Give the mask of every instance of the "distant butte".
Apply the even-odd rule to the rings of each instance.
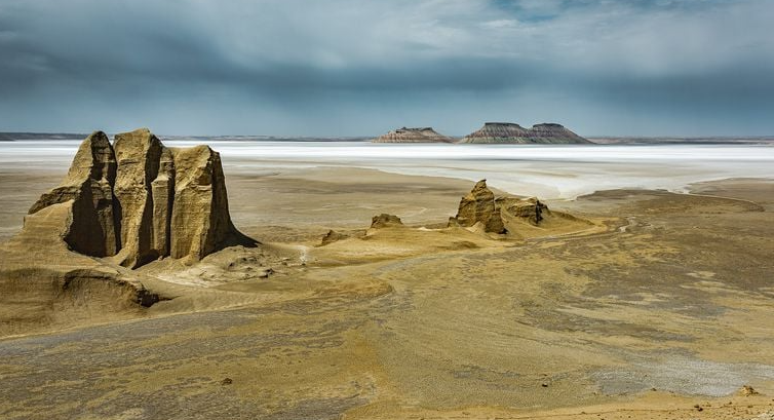
[[[374,143],[453,143],[455,140],[450,137],[440,134],[430,127],[412,128],[403,127],[392,131],[377,138],[371,141]]]
[[[459,143],[486,144],[591,144],[593,143],[559,124],[551,123],[536,124],[532,128],[528,129],[514,123],[491,122],[487,122],[482,128],[464,137]]]

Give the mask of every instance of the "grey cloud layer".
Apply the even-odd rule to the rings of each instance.
[[[453,134],[468,132],[485,119],[511,119],[525,124],[557,119],[587,134],[774,134],[774,122],[760,116],[774,111],[774,43],[768,29],[774,15],[774,3],[766,0],[635,0],[631,1],[589,0],[369,0],[154,1],[46,0],[0,0],[0,88],[0,130],[55,130],[122,129],[139,122],[170,133],[241,133],[349,135],[375,133],[399,124],[433,124]]]

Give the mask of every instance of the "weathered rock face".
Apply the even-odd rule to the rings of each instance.
[[[174,197],[171,215],[170,255],[174,258],[193,256],[198,259],[238,240],[243,237],[232,224],[228,209],[228,201],[224,175],[219,154],[206,146],[199,146],[194,148],[184,149],[171,149],[175,168],[174,177]]]
[[[116,259],[119,264],[129,267],[135,267],[168,254],[166,249],[159,250],[154,245],[154,241],[156,222],[154,218],[154,198],[152,183],[158,175],[162,151],[161,141],[146,128],[116,135],[114,148],[118,164],[118,169],[115,183],[113,187],[121,217],[121,249]]]
[[[175,165],[172,152],[169,148],[163,148],[160,156],[157,176],[151,183],[151,194],[153,198],[152,220],[153,220],[152,230],[153,234],[151,246],[161,255],[166,255],[170,251],[171,229],[171,219],[175,193]]]
[[[377,229],[389,227],[398,227],[403,226],[401,219],[397,216],[383,213],[379,215],[372,218],[371,229]]]
[[[481,180],[475,186],[467,195],[462,198],[456,218],[456,223],[460,226],[469,227],[479,222],[483,224],[487,232],[504,233],[505,229],[500,216],[499,208],[496,206],[494,193],[486,186],[486,180]]]
[[[495,197],[494,193],[487,187],[486,180],[481,180],[475,186],[472,191],[462,198],[457,215],[449,220],[449,226],[471,227],[479,223],[483,226],[485,232],[503,234],[512,229],[516,222],[523,223],[525,222],[537,227],[544,218],[544,214],[550,214],[547,206],[536,198],[500,197]]]
[[[112,257],[116,263],[129,268],[135,268],[153,260],[163,257],[199,259],[226,246],[235,244],[252,245],[256,243],[237,231],[230,219],[225,181],[219,155],[208,147],[202,146],[186,149],[168,149],[146,128],[127,133],[118,134],[112,148],[104,132],[96,132],[84,141],[62,185],[43,195],[29,212],[33,214],[55,204],[70,203],[70,213],[62,221],[65,241],[72,250],[82,254],[98,257]]]
[[[454,139],[442,135],[438,133],[430,127],[416,128],[409,128],[404,127],[392,131],[371,141],[374,143],[450,143],[454,141]]]
[[[91,256],[102,257],[115,255],[120,245],[120,215],[116,213],[116,203],[112,187],[115,182],[117,165],[112,146],[104,132],[95,132],[82,143],[66,176],[60,186],[42,195],[29,211],[31,216],[43,209],[54,205],[72,202],[67,228],[63,233],[64,239],[71,247]]]
[[[489,143],[512,144],[592,144],[589,141],[559,124],[551,123],[547,123],[534,125],[531,129],[527,129],[517,124],[511,123],[502,123],[488,122],[479,130],[470,134],[461,140],[460,143],[472,143],[485,144]]]

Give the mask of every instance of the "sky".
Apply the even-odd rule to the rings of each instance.
[[[447,135],[466,135],[489,121],[515,122],[524,126],[556,121],[584,136],[774,136],[774,0],[157,0],[0,0],[0,131],[62,132],[123,131],[145,126],[162,135],[371,136],[402,126],[432,126]]]

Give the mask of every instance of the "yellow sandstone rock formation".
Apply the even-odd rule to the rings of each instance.
[[[537,227],[544,221],[545,217],[551,215],[547,205],[536,198],[498,197],[487,187],[486,180],[480,180],[468,194],[462,197],[456,217],[450,218],[449,225],[453,226],[472,227],[479,223],[483,227],[485,232],[501,234],[518,231],[521,226],[528,225]]]
[[[168,149],[147,128],[116,135],[115,144],[111,146],[105,134],[97,131],[87,138],[80,148],[66,178],[60,186],[42,196],[29,212],[34,214],[51,205],[70,203],[72,213],[63,220],[65,241],[75,252],[96,257],[114,256],[115,263],[131,269],[162,257],[187,258],[195,261],[226,246],[250,241],[233,226],[229,214],[227,193],[219,154],[206,146],[183,149]],[[36,222],[36,218],[28,218],[27,224]]]
[[[480,180],[469,193],[462,198],[460,204],[458,212],[454,222],[459,225],[465,227],[469,227],[474,225],[479,222],[483,224],[486,232],[501,233],[505,233],[505,229],[500,214],[500,210],[495,201],[495,196],[493,192],[487,188],[486,180]]]
[[[113,146],[103,132],[94,132],[81,145],[62,184],[46,193],[31,207],[20,233],[0,247],[0,330],[12,324],[21,329],[67,322],[91,310],[103,318],[152,305],[160,298],[145,288],[146,275],[130,270],[157,259],[167,257],[193,262],[230,245],[256,246],[257,242],[241,234],[231,222],[224,176],[219,154],[205,146],[183,149],[168,149],[146,128],[118,135]]]

